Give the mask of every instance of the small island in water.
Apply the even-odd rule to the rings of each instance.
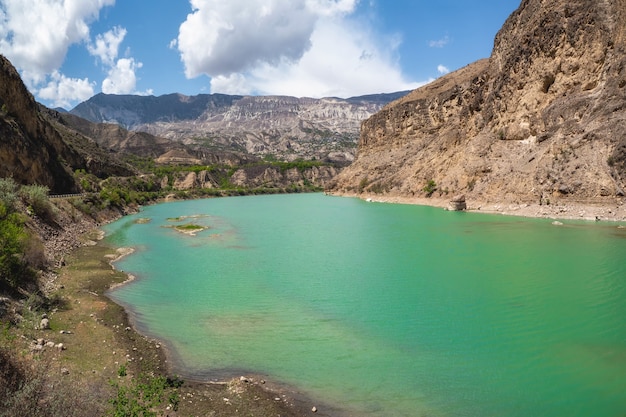
[[[210,228],[209,226],[201,225],[194,223],[187,223],[185,224],[181,224],[169,226],[161,226],[167,228],[171,228],[179,232],[190,236],[194,236],[201,231],[206,230]],[[193,215],[189,216],[182,216],[166,218],[168,222],[180,222],[190,218],[195,219],[206,217],[209,217],[206,215]]]

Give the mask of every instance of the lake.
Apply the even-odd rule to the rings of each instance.
[[[310,396],[359,416],[625,416],[626,408],[626,230],[617,224],[564,221],[564,226],[553,226],[550,220],[447,211],[431,207],[376,203],[317,194],[299,194],[221,198],[152,205],[105,227],[108,244],[136,248],[135,253],[117,262],[116,267],[138,278],[110,292],[110,297],[127,308],[135,326],[147,335],[162,340],[170,349],[174,371],[183,376],[213,378],[257,374],[292,386]],[[193,229],[189,225],[207,227],[192,237],[174,228]]]

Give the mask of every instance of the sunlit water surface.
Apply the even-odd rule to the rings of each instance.
[[[309,395],[362,416],[626,416],[626,229],[619,229],[617,224],[565,222],[564,226],[553,226],[550,220],[451,212],[429,207],[371,203],[316,194],[209,199],[155,205],[106,227],[108,243],[137,248],[134,254],[118,262],[117,267],[139,278],[109,294],[128,309],[137,327],[168,344],[178,374],[209,377],[256,373],[292,386]],[[191,223],[210,227],[194,236],[186,236],[167,226]],[[150,219],[150,223],[137,223],[138,218]]]

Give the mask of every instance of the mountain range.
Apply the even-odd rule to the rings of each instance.
[[[76,106],[70,113],[96,123],[116,124],[135,132],[143,132],[184,144],[194,149],[229,151],[258,156],[270,156],[279,160],[310,159],[325,160],[340,163],[348,163],[353,160],[360,131],[361,122],[378,111],[386,104],[409,93],[406,91],[388,94],[379,94],[342,99],[338,98],[300,98],[284,96],[241,96],[218,94],[203,94],[192,96],[173,94],[159,96],[115,95],[99,94]]]
[[[181,95],[149,96],[123,96],[99,94],[66,113],[38,107],[8,61],[3,58],[0,85],[0,127],[4,136],[0,148],[0,176],[11,176],[22,182],[39,182],[57,191],[78,189],[71,171],[85,169],[101,177],[136,173],[116,156],[129,153],[161,163],[242,165],[261,160],[316,160],[347,167],[329,184],[329,190],[345,193],[371,193],[402,197],[464,194],[475,200],[511,202],[610,201],[624,197],[626,185],[626,0],[600,1],[524,0],[497,34],[491,56],[445,76],[415,91],[340,99],[336,98],[311,99],[280,96]],[[263,178],[278,178],[255,166],[253,178],[256,184],[265,184]],[[235,176],[240,181],[249,181],[248,173]],[[327,171],[323,181],[326,185],[334,169]]]

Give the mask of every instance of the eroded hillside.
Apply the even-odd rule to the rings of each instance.
[[[357,97],[348,99],[330,98],[317,99],[282,96],[234,96],[219,94],[188,96],[173,94],[156,97],[127,96],[98,94],[70,111],[74,114],[94,122],[119,124],[132,131],[143,132],[182,143],[200,152],[215,151],[237,152],[257,156],[273,156],[280,160],[315,159],[338,163],[347,163],[353,160],[361,122],[379,110],[386,104],[402,96],[405,92]]]
[[[340,192],[364,192],[403,196],[423,196],[434,191],[444,196],[462,193],[475,200],[510,202],[544,202],[560,200],[597,201],[623,197],[626,181],[626,0],[607,1],[585,0],[570,2],[559,0],[524,0],[518,10],[511,15],[497,35],[491,57],[468,66],[415,91],[386,107],[363,123],[356,161],[340,173],[329,189]]]
[[[59,134],[40,116],[37,105],[32,95],[28,92],[16,70],[6,58],[0,56],[0,177],[12,177],[19,182],[41,184],[56,192],[71,192],[76,190],[77,186],[71,173],[64,164],[62,160],[74,165],[80,165],[83,161],[79,154],[64,144]]]

